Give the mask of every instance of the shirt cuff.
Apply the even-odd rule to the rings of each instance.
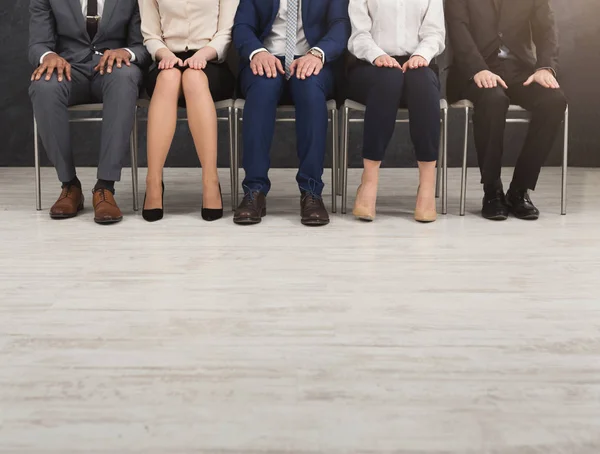
[[[321,48],[317,47],[313,47],[309,50],[315,50],[321,53],[322,57],[322,63],[325,64],[326,57],[324,52]]]
[[[557,74],[555,70],[551,67],[541,67],[536,69],[536,72],[542,70],[548,70],[552,72],[555,78],[556,76],[557,78]]]
[[[130,61],[133,62],[136,60],[136,56],[135,55],[129,48],[125,48],[125,50],[126,50],[130,53],[131,57]]]
[[[257,54],[261,52],[267,52],[269,51],[265,48],[260,48],[254,51],[250,54],[249,60],[252,61],[253,57]]]
[[[410,56],[420,56],[424,58],[427,62],[429,65],[435,56],[436,52],[436,51],[428,46],[423,44],[419,46],[418,46],[414,53]]]
[[[49,52],[45,52],[40,58],[40,62],[39,60],[40,65],[42,64],[45,57],[50,54],[54,54],[56,52],[51,51],[47,51]]]

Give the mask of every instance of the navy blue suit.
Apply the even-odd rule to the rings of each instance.
[[[276,110],[284,95],[288,93],[296,109],[296,124],[298,155],[300,163],[297,181],[301,191],[307,191],[320,195],[323,189],[322,174],[327,139],[328,117],[326,102],[332,98],[334,89],[334,76],[331,64],[340,57],[346,48],[351,29],[348,14],[348,0],[302,0],[302,16],[305,35],[310,46],[320,48],[325,54],[325,65],[321,73],[303,80],[293,77],[288,81],[279,73],[276,78],[254,75],[249,66],[251,53],[266,46],[262,43],[270,34],[280,6],[279,0],[241,0],[235,18],[233,30],[233,41],[242,59],[242,67],[240,73],[240,83],[242,94],[246,100],[243,128],[244,143],[243,164],[246,175],[243,185],[245,191],[258,190],[267,194],[271,188],[268,173],[270,166],[270,150],[275,126]]]

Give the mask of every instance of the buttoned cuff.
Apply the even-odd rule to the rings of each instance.
[[[131,58],[130,61],[133,62],[136,60],[136,56],[135,55],[129,48],[125,48],[125,50],[127,50],[130,54]]]
[[[250,54],[249,60],[252,61],[253,57],[257,54],[263,52],[267,52],[269,51],[265,48],[260,48],[254,51]]]
[[[313,47],[308,51],[313,50],[315,50],[321,53],[322,57],[322,63],[325,64],[326,57],[324,52],[321,48],[317,47]]]
[[[54,54],[56,52],[50,51],[49,51],[45,53],[40,57],[40,62],[39,60],[40,65],[42,64],[45,57],[50,54]]]

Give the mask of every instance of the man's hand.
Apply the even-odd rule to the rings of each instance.
[[[254,75],[266,76],[268,78],[276,78],[278,72],[283,75],[285,71],[281,62],[277,57],[266,51],[262,51],[255,54],[250,63],[250,67]]]
[[[374,62],[373,61],[374,65],[378,67],[397,68],[401,69],[401,65],[398,62],[398,61],[388,55],[382,55],[378,57],[377,57]]]
[[[503,88],[508,89],[507,85],[501,77],[495,74],[488,70],[483,70],[476,74],[473,79],[479,88],[495,88],[500,84]]]
[[[530,86],[533,82],[537,83],[545,88],[557,89],[561,88],[555,77],[553,73],[548,69],[541,69],[536,71],[533,75],[531,75],[523,85],[526,86]]]
[[[44,73],[47,73],[45,78],[46,82],[50,80],[55,70],[56,70],[58,81],[61,82],[65,76],[69,82],[71,79],[71,65],[66,60],[55,53],[51,53],[45,56],[41,64],[33,73],[31,77],[31,81],[39,81],[42,77]]]
[[[181,67],[185,66],[183,61],[167,48],[161,48],[156,53],[155,57],[158,62],[158,70],[164,70],[173,69],[177,64]]]
[[[131,65],[130,61],[131,55],[129,51],[125,49],[116,49],[114,50],[109,50],[105,51],[97,66],[93,69],[96,71],[99,71],[101,75],[108,74],[112,73],[113,69],[116,63],[117,68],[121,68],[124,63],[127,67]]]
[[[207,46],[196,52],[194,55],[183,62],[183,66],[187,66],[192,69],[198,70],[202,70],[206,68],[208,61],[212,59],[216,51]]]
[[[407,62],[406,61],[402,67],[403,72],[405,72],[409,69],[417,69],[423,67],[427,67],[430,65],[429,64],[425,58],[419,55],[414,55]]]
[[[305,79],[313,75],[318,75],[323,68],[323,64],[322,60],[318,57],[312,54],[308,54],[304,56],[293,61],[290,67],[290,73],[292,77],[295,74],[298,79]]]

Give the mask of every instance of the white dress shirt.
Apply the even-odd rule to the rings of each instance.
[[[445,21],[443,0],[350,0],[349,9],[352,31],[348,46],[350,52],[360,59],[372,63],[381,55],[400,56],[420,55],[429,62],[445,50]]]
[[[267,37],[264,42],[265,47],[252,52],[250,56],[250,60],[259,52],[267,51],[276,56],[281,57],[285,57],[288,6],[288,0],[280,0],[280,7],[273,24],[271,32]],[[303,26],[302,13],[302,0],[298,0],[298,5],[299,9],[298,13],[297,32],[296,55],[301,56],[307,54],[311,48],[306,38]],[[314,47],[314,49],[319,51],[323,56],[323,62],[325,61],[325,57],[324,53],[320,48]]]
[[[88,4],[88,0],[80,0],[81,5],[82,9],[83,18],[85,19],[88,14],[87,13]],[[104,9],[105,0],[97,0],[98,8],[98,16],[102,17]],[[55,52],[46,52],[41,56],[40,60],[40,64],[42,64],[44,57],[50,54]],[[135,61],[135,54],[129,49],[125,49],[130,53],[131,57],[131,61]]]

